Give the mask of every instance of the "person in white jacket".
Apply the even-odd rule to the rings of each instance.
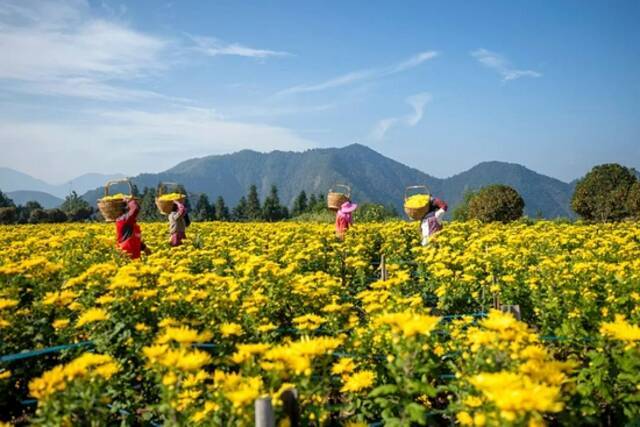
[[[436,197],[435,197],[430,200],[429,209],[421,221],[422,245],[425,246],[428,244],[430,237],[442,229],[443,217],[448,208],[446,202]]]

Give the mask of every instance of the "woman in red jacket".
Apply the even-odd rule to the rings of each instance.
[[[140,209],[138,202],[133,198],[126,198],[127,210],[124,214],[117,218],[115,223],[116,227],[116,237],[118,247],[129,255],[133,259],[139,259],[142,251],[149,256],[150,250],[141,239],[141,229],[137,223],[137,219]]]

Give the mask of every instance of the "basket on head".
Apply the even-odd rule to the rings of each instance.
[[[430,201],[430,193],[428,187],[424,185],[418,185],[406,187],[404,195],[404,210],[408,217],[414,220],[421,220],[425,216],[429,209]],[[424,205],[422,202],[417,206],[407,206],[407,202],[410,197],[415,197],[416,196],[426,196],[424,199]],[[414,194],[410,196],[408,194],[410,190],[416,190],[421,189],[422,191]]]
[[[172,212],[175,200],[184,204],[186,196],[184,194],[174,193],[177,196],[168,198],[169,193],[167,193],[167,186],[174,186],[175,188],[179,187],[177,183],[167,182],[161,183],[160,182],[158,186],[156,194],[155,203],[157,207],[161,214],[166,215],[170,214]]]
[[[327,195],[327,205],[328,209],[335,211],[339,210],[342,204],[350,200],[351,193],[351,189],[348,185],[340,184],[335,184],[334,187],[336,188],[341,187],[347,190],[343,192],[335,191],[332,187],[329,191]]]
[[[128,184],[130,196],[133,192],[133,187],[129,179],[121,179],[117,180],[110,180],[105,184],[104,193],[104,197],[98,200],[97,206],[101,214],[106,221],[110,222],[114,221],[125,212],[126,204],[124,198],[110,198],[109,190],[112,185],[120,183],[124,183]]]

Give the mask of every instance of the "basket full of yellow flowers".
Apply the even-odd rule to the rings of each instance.
[[[110,222],[114,221],[125,212],[127,201],[127,199],[132,198],[133,188],[129,179],[122,179],[118,180],[111,180],[106,183],[104,189],[104,196],[96,202],[100,212],[106,221]],[[119,183],[126,183],[129,187],[129,194],[127,195],[122,193],[110,194],[110,187]]]
[[[404,210],[408,217],[414,220],[421,220],[428,211],[431,197],[428,187],[423,185],[417,185],[413,186],[410,186],[405,189],[404,202]],[[409,195],[409,193],[415,191],[417,192],[415,194]]]
[[[172,212],[174,203],[176,201],[180,203],[185,203],[186,195],[179,192],[177,190],[173,192],[167,192],[167,186],[171,185],[177,187],[178,185],[174,183],[160,183],[157,190],[155,202],[157,207],[161,214],[166,215],[170,214]]]

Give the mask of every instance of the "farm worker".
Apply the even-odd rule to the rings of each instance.
[[[172,246],[177,246],[181,245],[182,241],[186,236],[186,229],[190,222],[186,208],[184,204],[178,201],[174,201],[172,212],[168,216],[169,222],[170,244]]]
[[[352,213],[357,209],[358,205],[349,201],[342,204],[340,209],[336,212],[336,221],[335,223],[336,235],[340,240],[344,239],[344,235],[348,229],[353,223]]]
[[[443,217],[448,208],[446,202],[436,197],[435,197],[430,200],[429,209],[421,221],[422,243],[423,247],[427,245],[430,237],[442,229]]]
[[[151,252],[142,240],[140,227],[137,223],[137,219],[140,209],[138,202],[133,198],[125,198],[127,205],[126,212],[117,218],[115,223],[116,227],[116,231],[117,245],[133,259],[139,259],[143,250],[147,256]]]

